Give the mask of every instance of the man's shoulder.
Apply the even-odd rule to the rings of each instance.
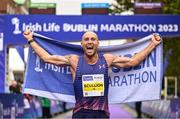
[[[115,56],[112,54],[106,53],[102,55],[106,58],[111,58]]]
[[[110,64],[112,63],[112,61],[118,56],[111,54],[107,53],[103,55],[105,56],[104,57],[106,61]]]

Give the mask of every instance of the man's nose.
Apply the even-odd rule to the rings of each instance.
[[[92,43],[92,40],[90,39],[89,38],[88,43]]]

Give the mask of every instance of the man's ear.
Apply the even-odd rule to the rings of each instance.
[[[82,40],[81,42],[81,48],[82,46]]]

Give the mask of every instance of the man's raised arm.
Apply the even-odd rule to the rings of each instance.
[[[71,65],[70,61],[71,55],[67,56],[51,55],[45,50],[34,41],[33,36],[33,32],[29,30],[25,30],[23,34],[25,38],[26,38],[28,42],[40,58],[45,62],[54,63],[52,64],[61,65]]]
[[[126,57],[122,57],[116,56],[110,54],[106,54],[105,56],[109,66],[113,66],[122,68],[127,67],[132,67],[136,66],[142,62],[153,50],[157,45],[161,43],[161,41],[162,41],[160,36],[156,34],[153,34],[151,40],[150,44],[144,49],[138,53],[134,55],[134,56],[130,58]]]

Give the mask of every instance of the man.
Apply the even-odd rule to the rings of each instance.
[[[51,106],[51,102],[48,98],[40,97],[40,102],[42,109],[42,118],[51,118],[52,117],[51,114],[51,110],[50,112]]]
[[[135,107],[137,115],[137,118],[142,118],[142,114],[141,110],[142,102],[140,101],[136,102],[135,103]]]
[[[75,96],[76,102],[75,107],[73,111],[73,118],[109,118],[108,97],[108,90],[109,86],[108,75],[108,68],[112,67],[113,66],[121,68],[128,67],[133,67],[137,65],[146,58],[151,51],[159,44],[160,44],[161,40],[160,36],[156,34],[153,34],[151,42],[146,48],[130,58],[126,57],[121,57],[110,54],[99,54],[98,52],[99,40],[97,34],[93,32],[89,31],[84,33],[82,37],[81,45],[84,51],[84,56],[72,55],[61,56],[57,55],[51,55],[47,52],[41,47],[33,40],[33,34],[30,30],[26,30],[24,33],[24,37],[28,40],[28,42],[40,58],[45,62],[52,63],[56,65],[66,65],[70,66],[71,73],[72,73]],[[97,88],[92,88],[94,89],[89,88],[91,92],[87,93],[86,90],[89,85],[94,86],[100,86]],[[86,80],[92,80],[94,81],[90,84],[86,85]],[[101,70],[99,70],[99,69],[101,65]]]

